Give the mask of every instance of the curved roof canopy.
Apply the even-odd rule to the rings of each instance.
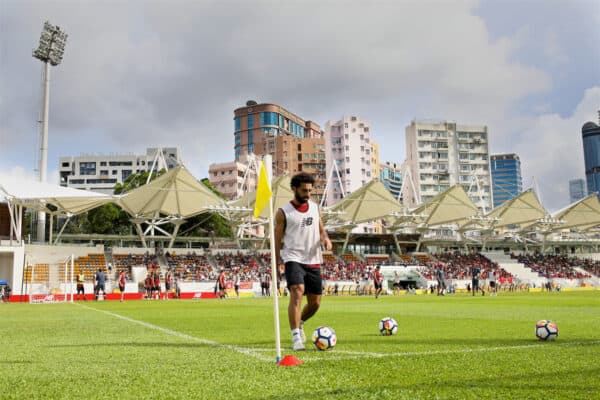
[[[70,188],[43,182],[4,176],[0,178],[0,195],[10,202],[31,209],[57,215],[76,215],[110,202],[114,201],[114,197],[109,195],[85,190]]]
[[[552,215],[553,218],[565,222],[556,228],[558,229],[568,229],[575,228],[581,230],[586,230],[596,226],[600,225],[600,202],[596,193],[594,193],[570,205],[564,209],[556,212]]]
[[[478,209],[468,197],[462,185],[458,184],[451,187],[445,191],[439,194],[427,202],[419,206],[411,212],[415,215],[423,215],[425,216],[422,222],[428,226],[433,226],[454,223],[460,223],[469,217],[477,214]]]
[[[183,165],[179,165],[153,181],[129,192],[120,197],[115,203],[134,217],[155,217],[157,213],[165,216],[182,218],[186,218],[210,211],[210,207],[224,206],[225,202],[208,188],[194,177]]]
[[[383,218],[388,217],[393,213],[402,211],[402,206],[385,187],[384,184],[378,181],[371,181],[356,191],[350,194],[327,210],[339,214],[333,219],[351,224],[357,224]],[[326,220],[327,211],[324,216]],[[328,219],[327,223],[331,223]]]

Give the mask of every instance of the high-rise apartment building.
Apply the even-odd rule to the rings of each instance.
[[[331,206],[343,198],[343,194],[348,194],[358,189],[376,177],[373,176],[371,135],[369,122],[355,116],[345,116],[339,121],[328,121],[325,126],[324,135],[327,158],[327,176],[331,176],[331,171],[334,162],[340,174],[341,183],[334,172],[332,181],[329,186],[327,196],[327,205]]]
[[[290,175],[303,171],[311,173],[315,178],[313,200],[320,201],[322,197],[326,181],[325,173],[326,169],[325,145],[322,132],[319,125],[311,121],[307,121],[276,104],[258,104],[250,100],[246,106],[234,110],[234,153],[235,161],[239,161],[244,156],[251,154],[261,157],[267,154],[272,154],[274,177],[286,173]]]
[[[400,197],[400,192],[402,188],[402,182],[403,178],[401,166],[398,164],[387,161],[387,162],[380,164],[380,172],[379,179],[385,186],[392,195],[397,199]]]
[[[124,182],[131,174],[149,171],[152,167],[154,161],[158,161],[156,168],[173,168],[181,163],[179,149],[175,147],[166,148],[147,148],[146,155],[124,154],[98,155],[92,154],[84,154],[76,157],[68,156],[59,158],[60,185],[79,189],[90,190],[102,193],[112,194],[116,184]],[[156,157],[159,150],[163,156]]]
[[[414,207],[421,202],[425,202],[456,184],[461,184],[475,205],[482,211],[489,211],[492,206],[491,179],[489,166],[488,133],[487,126],[460,125],[454,122],[440,121],[413,120],[410,125],[406,127],[406,147],[407,155],[406,166],[410,171],[414,184],[414,192],[407,184],[403,194],[404,204],[409,207]]]
[[[587,193],[600,192],[600,126],[593,122],[586,122],[582,128],[582,133],[584,153],[585,172],[587,184]]]
[[[586,197],[585,180],[580,178],[576,178],[578,179],[573,179],[569,180],[569,185],[570,203],[574,203]]]
[[[490,156],[490,161],[492,181],[493,199],[493,207],[495,208],[518,195],[522,192],[522,183],[521,164],[519,156],[515,154],[499,154]]]

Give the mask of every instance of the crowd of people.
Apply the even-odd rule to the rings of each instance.
[[[520,255],[516,255],[512,254],[511,257],[521,263],[528,267],[533,271],[538,273],[540,277],[551,279],[555,278],[574,279],[582,279],[591,278],[590,274],[577,271],[574,267],[580,267],[587,270],[585,267],[600,270],[599,264],[588,260],[584,260],[573,257],[569,257],[566,255],[544,255],[540,254]]]
[[[479,279],[489,279],[491,275],[492,271],[496,271],[496,278],[501,284],[506,283],[512,283],[513,277],[510,273],[479,253],[464,254],[457,252],[451,253],[441,253],[431,255],[435,259],[421,264],[419,271],[427,280],[437,280],[436,270],[441,269],[445,280],[457,279],[461,280],[468,279],[472,279],[472,273],[474,267],[480,269]]]

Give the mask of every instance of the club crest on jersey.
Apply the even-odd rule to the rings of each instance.
[[[313,221],[313,217],[305,217],[307,218],[303,218],[301,222],[300,227],[303,228],[306,226],[308,226],[312,225]]]

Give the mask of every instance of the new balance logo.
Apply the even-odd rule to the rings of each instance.
[[[312,225],[313,219],[313,217],[306,217],[308,218],[303,218],[300,225],[300,228],[305,228],[303,227],[308,226]]]

